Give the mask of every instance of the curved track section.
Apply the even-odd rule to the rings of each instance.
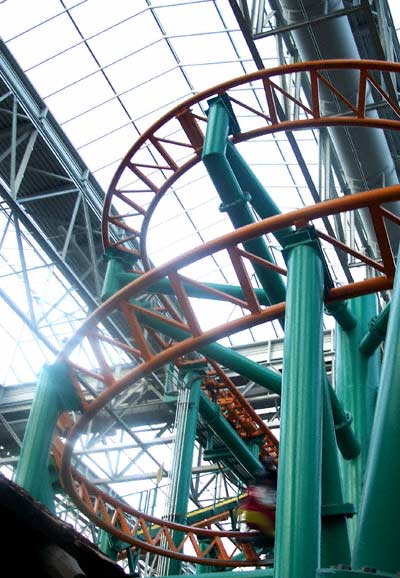
[[[207,120],[206,112],[209,100],[219,95],[228,95],[234,114],[238,117],[246,115],[246,127],[243,131],[233,130],[232,140],[234,144],[272,133],[336,126],[381,128],[391,130],[400,130],[400,108],[385,89],[385,76],[390,73],[396,75],[400,73],[400,64],[365,60],[321,60],[263,70],[240,77],[197,94],[170,111],[148,129],[136,142],[124,158],[112,181],[104,204],[103,221],[103,241],[106,248],[112,247],[136,254],[132,247],[133,241],[140,245],[140,255],[146,267],[151,267],[147,251],[147,233],[151,219],[161,199],[180,177],[195,166],[201,159]],[[333,79],[336,73],[358,76],[358,91],[355,102],[335,88]],[[283,87],[295,83],[297,75],[303,75],[308,78],[311,91],[311,104],[287,92]],[[322,91],[338,104],[341,114],[324,114],[320,105]],[[295,119],[280,120],[275,103],[278,98],[284,109],[296,111]],[[379,99],[380,116],[373,116],[369,110],[367,95],[372,93]],[[250,100],[255,105],[249,105],[248,93],[250,88],[258,95]]]
[[[328,201],[283,215],[278,215],[242,228],[216,239],[141,275],[110,298],[89,317],[65,348],[61,358],[69,363],[73,382],[82,401],[83,413],[73,425],[67,418],[60,422],[66,443],[55,445],[55,453],[61,469],[62,483],[79,509],[98,525],[133,546],[152,553],[196,563],[224,566],[251,566],[264,563],[255,558],[255,552],[248,545],[240,544],[238,532],[222,532],[209,528],[179,525],[149,516],[126,506],[89,483],[72,465],[74,444],[89,422],[110,401],[122,393],[139,379],[171,362],[181,365],[191,361],[193,352],[202,352],[210,369],[209,383],[216,379],[225,399],[230,396],[235,403],[231,406],[232,413],[236,403],[249,413],[244,425],[251,435],[259,433],[264,436],[263,452],[276,457],[278,450],[274,437],[256,418],[236,393],[234,388],[213,358],[207,347],[223,337],[284,315],[285,303],[261,305],[249,277],[247,265],[255,262],[266,269],[277,266],[242,249],[243,242],[292,226],[298,229],[314,226],[322,251],[335,247],[361,264],[368,265],[373,274],[370,278],[340,286],[332,287],[326,297],[327,302],[339,300],[392,288],[395,266],[385,224],[400,225],[400,219],[382,206],[400,199],[400,186],[379,189]],[[223,325],[217,325],[204,331],[193,310],[188,294],[190,285],[199,287],[199,283],[189,279],[181,272],[189,265],[222,251],[229,260],[236,277],[236,285],[242,289],[240,298],[218,290],[218,297],[236,305],[244,311],[243,316]],[[368,212],[374,227],[379,246],[374,260],[360,253],[318,230],[319,219],[360,210]],[[179,317],[175,310],[167,308],[152,308],[148,301],[142,300],[156,284],[166,278],[174,289],[177,307],[182,313]],[[131,331],[131,346],[113,339],[103,330],[104,322],[117,313],[123,315]],[[104,354],[104,347],[113,348],[126,356],[131,368],[122,375],[117,373]],[[98,366],[96,371],[82,363],[81,351],[89,349]],[[96,395],[88,399],[84,384],[87,379],[95,383]],[[157,349],[146,338],[147,332],[156,336]],[[218,560],[207,557],[212,548],[218,552]],[[184,538],[175,544],[174,532],[183,533]],[[201,537],[209,537],[210,542],[206,549],[201,544]],[[203,285],[202,291],[210,291],[209,286]],[[234,558],[240,552],[242,560]],[[279,384],[272,385],[278,390]]]

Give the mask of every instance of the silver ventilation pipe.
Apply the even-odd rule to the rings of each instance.
[[[336,127],[328,129],[337,152],[352,193],[355,193],[374,188],[398,184],[396,169],[383,131],[379,129],[363,128]],[[292,32],[302,61],[328,59],[361,59],[347,16],[341,16],[306,25]],[[343,0],[281,0],[284,16],[289,25],[326,15],[344,9]],[[331,71],[328,79],[350,102],[357,103],[359,76],[357,71]],[[322,84],[320,88],[321,107],[324,113],[337,114],[344,111],[334,94]],[[388,225],[388,231],[393,249],[396,254],[399,241],[399,233]],[[369,241],[374,241],[375,236],[371,223],[364,218],[363,221]],[[387,207],[398,215],[400,212],[399,203]],[[377,117],[377,112],[372,110],[368,113],[372,117]],[[367,104],[373,104],[371,96],[367,95]]]

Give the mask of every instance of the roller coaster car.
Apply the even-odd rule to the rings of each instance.
[[[257,547],[273,547],[275,534],[276,492],[275,488],[264,484],[260,485],[249,485],[248,492],[246,497],[238,509],[238,516],[239,524],[245,523],[247,528],[253,535],[243,537],[243,542],[250,542]]]

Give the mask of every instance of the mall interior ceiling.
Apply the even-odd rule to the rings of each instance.
[[[229,101],[221,99],[229,118],[229,136],[246,164],[267,190],[277,211],[285,213],[354,194],[398,185],[400,172],[400,136],[393,124],[398,120],[400,8],[394,0],[149,0],[102,2],[94,0],[3,0],[0,4],[0,336],[2,347],[0,394],[0,484],[15,478],[39,382],[46,380],[46,369],[59,363],[84,324],[120,286],[112,286],[115,262],[129,265],[137,277],[246,224],[228,212],[236,202],[224,197],[212,176],[204,149],[201,164],[198,127],[211,122],[215,100],[224,95],[209,88],[249,74],[249,81],[233,84]],[[76,443],[74,463],[91,483],[128,506],[161,517],[169,508],[174,449],[178,442],[179,364],[153,365],[116,396],[105,400]],[[184,367],[208,367],[206,380],[224,382],[253,413],[240,414],[269,439],[265,451],[273,455],[280,436],[280,390],[257,380],[258,375],[229,363],[227,350],[282,378],[285,333],[281,313],[261,323],[243,325],[238,332],[216,334],[215,343],[181,353]],[[145,361],[175,343],[176,335],[159,336],[157,325],[138,330],[139,314],[131,315],[125,305],[100,319],[111,350],[99,353],[99,337],[90,329],[91,350],[82,345],[73,362],[93,368],[81,378],[79,391],[86,403],[96,402],[99,385],[105,389],[136,370],[131,354],[135,346]],[[225,432],[210,436],[211,410],[204,399],[195,437],[189,496],[191,512],[213,507],[220,500],[238,500],[250,478],[251,467],[236,456],[227,456]],[[335,287],[350,285],[378,261],[369,219],[358,209],[348,217],[320,217],[326,235],[338,239],[323,255]],[[189,290],[171,274],[169,282],[178,296],[150,290],[140,302],[142,307],[167,308],[180,331],[195,327],[200,335],[215,323],[221,326],[239,318],[245,301],[231,295],[228,303],[198,299],[185,311]],[[363,114],[385,120],[387,129],[313,123],[296,125],[306,118],[360,116],[361,70],[355,66],[326,72],[304,65],[334,60],[394,63],[393,68],[366,68],[371,90]],[[54,513],[61,524],[70,524],[81,538],[104,546],[95,523],[56,482]],[[120,572],[75,535],[47,520],[28,532],[56,533],[75,559],[91,560],[99,575]],[[196,280],[198,290],[232,286],[231,263],[211,253],[205,266],[188,261],[188,276]],[[332,382],[335,365],[335,317],[329,310],[324,319],[322,352],[326,371]],[[126,557],[120,564],[142,575],[168,573],[152,551],[147,560]],[[276,76],[268,115],[259,95],[263,71],[288,65],[288,72]],[[40,505],[29,502],[10,484],[0,509],[9,516],[10,499],[18,508],[31,507],[34,516],[46,516]],[[264,290],[257,263],[244,274],[259,292],[240,280],[248,301]],[[282,242],[266,232],[266,244],[279,273],[282,266]],[[182,170],[181,129],[187,134],[186,149],[196,149],[196,160]],[[377,314],[390,301],[391,287],[382,285]],[[387,242],[397,252],[396,223],[393,216]],[[195,114],[189,118],[185,107],[169,121],[169,113],[190,100]],[[257,133],[257,117],[280,129]],[[114,545],[100,548],[116,561],[122,550]],[[184,558],[183,573],[194,573],[199,566]],[[74,422],[79,411],[73,402],[68,419]],[[321,111],[315,114],[315,96],[319,89]],[[259,223],[264,217],[253,206],[250,211]],[[52,457],[52,475],[57,477],[57,458]],[[192,306],[198,308],[198,321],[191,319]],[[397,201],[391,201],[390,210],[398,214]],[[183,308],[188,323],[184,325],[179,315]],[[354,251],[343,256],[344,244]],[[151,200],[161,191],[160,202]]]

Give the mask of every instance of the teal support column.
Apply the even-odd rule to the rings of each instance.
[[[116,547],[116,543],[114,537],[105,530],[100,528],[98,536],[98,546],[101,551],[112,560],[116,561],[118,557],[118,553],[121,551]]]
[[[67,365],[61,362],[50,365],[45,365],[40,372],[34,398],[28,420],[14,481],[21,486],[37,500],[41,502],[54,512],[54,497],[49,470],[50,451],[58,417],[65,410],[77,410],[81,409],[80,401],[73,386]]]
[[[322,380],[323,340],[322,323],[324,282],[322,261],[314,243],[304,242],[293,246],[288,255],[288,279],[281,406],[281,426],[275,549],[275,578],[314,578],[320,563],[321,521],[321,463],[322,441]]]
[[[335,377],[336,392],[340,400],[352,414],[354,431],[360,443],[360,454],[353,459],[340,462],[343,476],[345,499],[354,504],[356,511],[358,511],[360,503],[370,439],[374,415],[380,367],[380,354],[376,352],[368,357],[359,350],[359,344],[367,329],[369,321],[377,312],[377,299],[375,295],[367,295],[349,301],[348,305],[353,315],[357,320],[357,324],[351,331],[344,331],[341,327],[337,327],[336,336]],[[357,516],[348,521],[351,540],[353,542],[354,538]]]
[[[354,548],[353,564],[355,568],[372,567],[384,572],[396,573],[400,571],[400,422],[399,414],[400,408],[400,335],[399,327],[400,311],[400,272],[397,267],[394,283],[391,307],[388,323],[378,394],[366,470],[364,487]],[[400,262],[399,255],[396,262]]]
[[[119,289],[132,280],[129,281],[124,279],[124,275],[129,275],[128,272],[135,260],[135,256],[109,247],[104,257],[107,261],[107,266],[102,289],[101,300],[104,301],[113,296]]]
[[[177,407],[175,421],[175,440],[170,477],[170,488],[164,518],[182,524],[186,524],[190,491],[193,456],[199,409],[199,404],[203,374],[195,372],[189,372],[183,379],[182,385],[178,392]],[[160,575],[180,574],[182,562],[174,559],[165,558],[160,561],[161,566],[159,569]],[[174,530],[172,536],[174,543],[178,546],[184,537],[183,532]]]
[[[238,228],[251,223],[255,221],[249,206],[249,197],[242,189],[226,157],[226,150],[229,134],[239,131],[239,127],[233,113],[228,97],[224,95],[210,100],[209,105],[207,128],[203,148],[202,159],[207,170],[222,201],[220,210],[227,212],[234,227]],[[280,274],[255,264],[254,270],[259,281],[271,303],[277,303],[285,301],[285,285]],[[268,261],[275,262],[272,254],[263,238],[257,238],[243,243],[246,250]]]
[[[323,434],[322,457],[322,526],[321,549],[321,567],[327,568],[341,564],[350,565],[351,559],[351,553],[347,525],[347,517],[355,512],[352,504],[344,503],[338,451],[334,431],[334,425],[328,381],[324,371],[323,380]]]

